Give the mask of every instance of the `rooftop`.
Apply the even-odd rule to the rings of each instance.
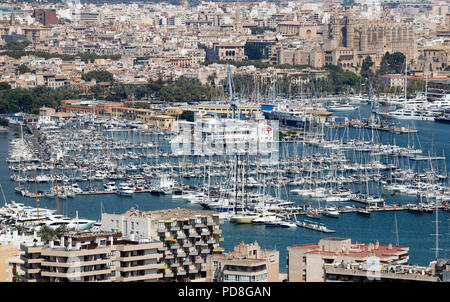
[[[129,216],[136,216],[147,217],[153,220],[168,220],[170,219],[183,220],[195,218],[197,216],[208,216],[212,217],[215,216],[219,216],[214,212],[205,210],[201,210],[181,208],[175,208],[173,209],[169,209],[150,211],[146,212],[138,210],[131,209],[124,213],[124,215]]]

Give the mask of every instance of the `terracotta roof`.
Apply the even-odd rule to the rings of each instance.
[[[279,22],[278,25],[295,25],[300,26],[301,24],[300,22],[296,21],[281,21],[283,22]]]

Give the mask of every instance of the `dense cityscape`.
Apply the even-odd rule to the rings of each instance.
[[[283,282],[450,282],[449,237],[450,190],[448,169],[450,106],[450,4],[447,0],[241,1],[122,1],[3,1],[0,5],[0,198],[0,282],[198,282],[202,283],[255,282],[262,285]],[[248,288],[239,292],[244,296],[270,296],[270,288]],[[211,292],[190,293],[188,287],[177,295],[210,298]]]

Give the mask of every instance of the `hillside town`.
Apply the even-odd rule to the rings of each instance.
[[[0,60],[3,72],[1,80],[10,84],[12,88],[28,88],[42,85],[54,88],[66,86],[77,87],[87,91],[98,83],[84,80],[82,75],[94,70],[106,70],[112,74],[115,82],[126,84],[144,84],[151,80],[177,79],[182,76],[197,79],[203,84],[218,83],[226,77],[223,61],[245,62],[233,72],[263,79],[291,76],[300,79],[322,78],[327,76],[326,65],[335,65],[359,75],[367,71],[362,68],[365,60],[371,60],[370,70],[379,68],[384,54],[400,52],[407,56],[410,77],[421,77],[425,72],[430,81],[448,83],[448,56],[450,29],[450,14],[447,1],[407,1],[395,2],[359,1],[350,5],[329,1],[307,2],[302,1],[270,2],[201,2],[194,6],[185,1],[177,5],[163,3],[85,4],[68,1],[56,4],[23,3],[19,5],[3,3],[0,14],[2,44],[26,40],[30,42],[16,57],[0,54]],[[389,86],[396,85],[391,79],[396,75],[385,74],[382,82]],[[81,60],[79,54],[93,54],[92,58]],[[304,68],[281,68],[284,66],[303,66]],[[252,61],[259,61],[262,65],[251,65]],[[43,58],[39,53],[47,53]]]

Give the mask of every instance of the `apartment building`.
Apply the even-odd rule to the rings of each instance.
[[[19,254],[19,250],[18,249],[14,247],[12,243],[9,243],[5,245],[0,244],[0,282],[11,282],[13,278],[16,271],[15,271],[14,267],[10,265],[12,259],[16,258]]]
[[[263,250],[257,242],[249,244],[243,242],[235,246],[233,252],[207,256],[207,282],[280,282],[279,269],[279,252],[275,250]]]
[[[409,257],[408,253],[409,248],[404,246],[380,245],[379,242],[366,244],[362,243],[352,243],[350,238],[336,238],[331,237],[322,239],[316,244],[293,245],[287,248],[288,252],[288,257],[287,261],[288,267],[288,282],[321,282],[329,280],[333,278],[331,272],[337,273],[333,268],[337,265],[355,264],[365,270],[366,274],[378,273],[378,266],[381,271],[381,265],[402,265],[407,264]],[[371,270],[372,266],[376,268]]]
[[[162,242],[162,246],[157,249],[162,253],[162,265],[163,281],[205,281],[207,268],[206,260],[208,255],[224,252],[219,242],[223,241],[222,232],[219,226],[219,214],[210,211],[176,208],[154,211],[144,212],[136,209],[132,209],[121,215],[103,213],[101,221],[103,231],[121,232],[125,235],[133,235],[139,238],[157,238]]]
[[[154,239],[137,239],[133,236],[123,237],[121,233],[113,232],[93,232],[72,233],[68,234],[56,240],[51,240],[46,243],[36,244],[21,244],[20,248],[23,253],[20,258],[23,262],[21,268],[24,273],[21,277],[22,281],[29,282],[66,282],[70,281],[81,282],[120,282],[143,281],[148,282],[161,280],[162,274],[158,273],[161,268],[161,255],[157,250],[163,246],[161,241]]]
[[[56,12],[56,9],[34,9],[34,11],[32,17],[34,17],[36,21],[44,25],[45,26],[50,25],[54,25],[58,24],[58,20]]]

